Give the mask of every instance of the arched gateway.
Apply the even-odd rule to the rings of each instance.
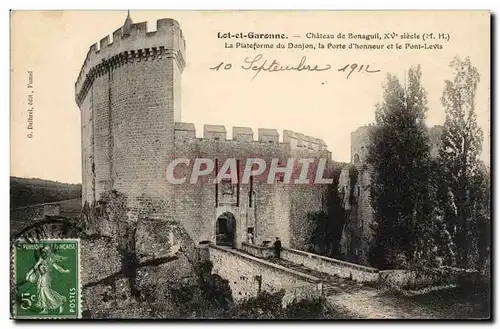
[[[219,245],[234,247],[235,246],[236,230],[236,221],[234,215],[230,212],[224,212],[217,218],[216,225],[216,244]]]

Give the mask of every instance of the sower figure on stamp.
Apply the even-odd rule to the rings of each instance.
[[[38,301],[36,306],[42,309],[41,314],[47,313],[49,309],[51,310],[59,308],[59,313],[62,313],[64,304],[66,300],[66,297],[51,289],[51,277],[50,273],[53,268],[62,273],[69,273],[69,270],[63,268],[56,263],[59,262],[67,258],[54,254],[48,246],[45,246],[41,251],[39,259],[26,276],[26,281],[37,284],[37,291]]]
[[[280,241],[279,237],[276,237],[276,239],[273,245],[275,251],[275,255],[278,259],[280,258],[280,254],[282,249],[281,241]]]

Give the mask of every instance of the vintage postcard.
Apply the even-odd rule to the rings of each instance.
[[[486,11],[11,11],[11,175],[10,179],[11,317],[15,319],[481,319],[491,319],[491,192],[490,125],[491,13]]]

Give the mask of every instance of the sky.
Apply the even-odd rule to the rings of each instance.
[[[452,79],[452,72],[448,65],[454,56],[469,56],[481,75],[476,97],[478,122],[484,133],[482,160],[490,164],[490,75],[490,43],[489,12],[298,12],[258,12],[130,11],[134,23],[148,21],[148,30],[156,30],[156,19],[171,17],[179,21],[186,41],[186,67],[182,76],[182,121],[195,123],[198,138],[202,136],[203,124],[225,124],[230,139],[232,126],[252,127],[257,139],[257,128],[275,128],[281,133],[286,129],[323,139],[332,153],[333,160],[348,162],[350,158],[350,133],[360,126],[374,122],[375,104],[381,101],[386,73],[396,74],[402,81],[409,66],[420,64],[422,69],[422,83],[428,94],[428,126],[443,124],[445,115],[440,100],[446,79]],[[12,13],[11,44],[11,176],[34,177],[72,183],[81,182],[81,147],[80,112],[75,102],[74,85],[89,46],[122,26],[127,13],[123,11],[55,11],[51,12],[16,12]],[[260,33],[283,33],[290,37],[283,43],[353,43],[364,44],[364,40],[321,40],[305,38],[306,33],[339,34],[397,33],[399,38],[403,33],[444,33],[451,35],[441,50],[405,50],[271,49],[226,49],[224,39],[218,38],[218,33],[251,32]],[[330,65],[332,69],[320,72],[262,72],[252,80],[253,72],[240,69],[246,58],[252,58],[259,54],[270,61],[274,59],[284,64],[298,64],[303,56],[307,56],[307,63],[321,66]],[[381,70],[375,73],[354,72],[348,77],[337,69],[351,64],[370,65],[370,70]],[[33,138],[27,138],[28,95],[33,90]],[[222,62],[233,64],[232,69],[215,71],[209,69]],[[33,88],[27,88],[29,70],[33,72]],[[395,41],[372,41],[371,43],[387,44]],[[396,40],[403,45],[410,41]],[[433,45],[437,40],[426,42]]]

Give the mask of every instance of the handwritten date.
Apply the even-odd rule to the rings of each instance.
[[[369,65],[359,65],[355,63],[353,64],[348,64],[343,67],[338,69],[339,72],[348,72],[346,79],[350,79],[349,78],[354,71],[360,72],[375,73],[380,72],[380,70],[370,70],[370,69]]]
[[[263,54],[259,54],[254,57],[246,57],[243,64],[240,67],[241,69],[254,72],[252,80],[256,78],[261,72],[276,73],[287,71],[308,72],[315,72],[328,71],[332,69],[332,64],[314,64],[308,63],[306,56],[303,56],[299,62],[295,64],[284,64],[275,59],[269,60],[265,58]],[[353,63],[338,67],[337,71],[342,72],[346,74],[346,79],[350,78],[353,73],[376,73],[382,71],[377,69],[371,69],[370,65]],[[210,70],[219,71],[226,71],[234,69],[232,63],[221,62],[217,65],[210,68]]]

